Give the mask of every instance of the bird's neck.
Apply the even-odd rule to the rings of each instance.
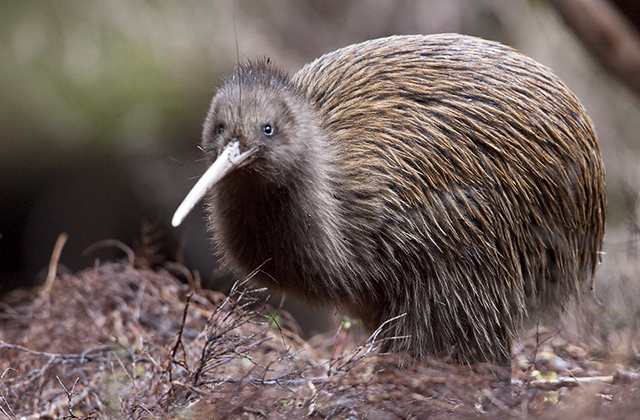
[[[312,150],[310,145],[310,151],[286,173],[275,177],[248,167],[239,169],[228,175],[220,185],[213,201],[215,231],[223,252],[234,266],[239,267],[246,274],[260,267],[265,273],[265,281],[271,281],[284,290],[307,297],[316,296],[322,300],[334,299],[349,293],[341,284],[345,269],[348,265],[350,251],[341,224],[340,204],[332,191],[332,185],[337,175],[329,150]]]

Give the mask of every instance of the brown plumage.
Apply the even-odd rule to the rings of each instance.
[[[451,34],[426,36],[395,36],[352,45],[325,55],[305,66],[290,79],[264,60],[243,65],[216,93],[204,127],[203,144],[208,159],[215,160],[229,143],[237,142],[243,161],[232,165],[212,187],[208,206],[209,224],[224,262],[242,276],[260,267],[259,281],[311,302],[342,307],[372,328],[399,314],[407,315],[385,331],[386,336],[409,336],[388,342],[387,349],[417,356],[447,355],[460,362],[509,361],[510,344],[529,309],[560,309],[592,282],[602,244],[606,208],[604,170],[593,125],[579,101],[549,69],[508,47],[471,37]]]

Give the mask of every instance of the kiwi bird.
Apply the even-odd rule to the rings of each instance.
[[[215,94],[203,130],[203,150],[212,164],[177,210],[172,223],[176,226],[206,193],[208,224],[223,262],[240,276],[259,268],[258,281],[310,302],[340,307],[374,329],[393,317],[405,315],[384,329],[385,349],[417,357],[446,356],[461,363],[484,362],[509,363],[511,344],[526,317],[538,309],[559,311],[591,286],[602,246],[606,210],[604,169],[593,124],[579,101],[549,69],[507,46],[469,36],[446,34],[423,36],[393,36],[348,46],[314,60],[290,77],[264,59],[242,64]]]

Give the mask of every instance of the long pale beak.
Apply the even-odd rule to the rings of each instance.
[[[228,173],[234,169],[242,166],[249,162],[246,160],[258,150],[254,148],[242,153],[240,152],[238,140],[229,143],[219,155],[215,161],[198,181],[187,195],[176,211],[171,222],[173,227],[179,226],[192,209],[198,203],[211,187],[224,177]]]

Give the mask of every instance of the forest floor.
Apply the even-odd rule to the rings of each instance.
[[[181,264],[167,263],[153,271],[132,254],[128,260],[100,264],[76,273],[56,274],[55,254],[47,282],[36,290],[11,292],[0,301],[0,413],[10,419],[237,419],[571,419],[636,419],[640,410],[640,367],[632,332],[616,331],[616,346],[609,340],[574,340],[540,326],[524,331],[514,351],[511,382],[499,381],[492,366],[458,366],[434,360],[419,364],[375,352],[376,339],[358,334],[359,327],[344,322],[337,332],[305,342],[297,325],[286,313],[265,305],[265,290],[253,289],[245,282],[234,287],[229,296],[200,288],[198,277]]]

